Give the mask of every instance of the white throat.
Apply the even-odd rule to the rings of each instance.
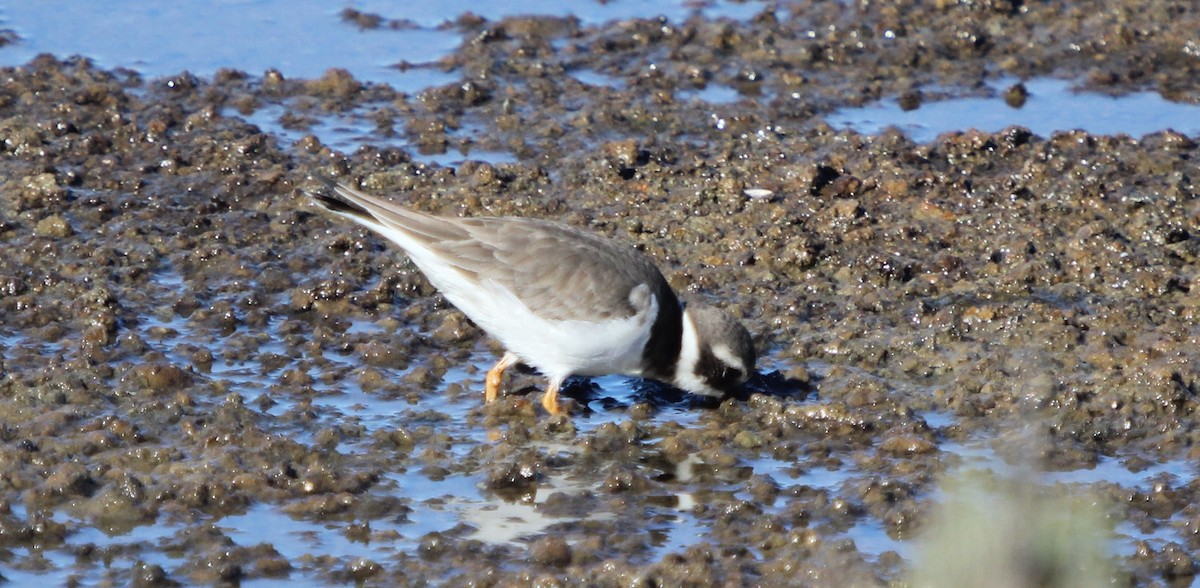
[[[683,315],[683,324],[680,353],[676,367],[673,384],[679,388],[695,394],[719,397],[723,395],[720,391],[712,387],[700,376],[695,372],[700,359],[702,344],[690,313],[685,309]]]

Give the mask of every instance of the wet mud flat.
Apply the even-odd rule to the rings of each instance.
[[[631,20],[593,26],[562,18],[458,19],[464,46],[434,67],[461,73],[461,82],[408,95],[333,71],[318,80],[290,80],[274,72],[156,79],[49,56],[0,72],[0,573],[17,583],[51,580],[88,585],[300,582],[393,585],[898,585],[940,558],[919,552],[919,538],[944,526],[950,479],[973,467],[1018,498],[1013,518],[1043,519],[1060,495],[1083,496],[1113,576],[1123,585],[1191,585],[1197,571],[1197,338],[1200,152],[1195,138],[1167,129],[1144,137],[966,131],[918,144],[897,131],[866,135],[830,127],[821,114],[890,95],[910,103],[982,92],[992,76],[1062,76],[1111,94],[1151,88],[1185,104],[1200,102],[1195,41],[1200,15],[1188,4],[993,2],[864,6],[798,1],[747,19]],[[297,192],[315,170],[441,214],[546,216],[633,243],[653,257],[683,297],[719,303],[743,317],[758,339],[764,372],[745,397],[710,404],[649,383],[605,378],[569,385],[570,418],[540,413],[536,374],[517,375],[499,402],[481,404],[483,372],[499,352],[382,239],[318,215]],[[331,116],[358,121],[369,128],[367,145],[347,153],[325,146],[311,130]],[[1066,575],[1055,560],[1017,552],[1008,568]],[[287,142],[245,119],[273,107]],[[735,93],[719,104],[704,99],[721,86]],[[453,166],[421,158],[460,153]]]

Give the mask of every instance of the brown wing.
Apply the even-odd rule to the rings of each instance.
[[[661,304],[675,299],[662,275],[648,258],[631,247],[563,224],[543,220],[507,217],[455,218],[423,214],[323,178],[335,195],[312,195],[318,202],[332,211],[375,227],[400,231],[438,255],[441,260],[480,284],[492,281],[510,290],[533,311],[550,320],[599,320],[629,317],[642,310],[630,302],[629,294],[637,285],[646,284]]]
[[[510,290],[537,314],[552,320],[598,320],[629,317],[641,310],[630,303],[629,294],[637,285],[646,284],[662,304],[663,291],[669,287],[659,271],[643,254],[626,245],[561,224],[542,220],[515,218],[473,218],[469,219],[450,219],[468,232],[469,239],[431,241],[431,248],[443,254],[445,260],[460,270],[471,274],[479,281],[492,280]]]

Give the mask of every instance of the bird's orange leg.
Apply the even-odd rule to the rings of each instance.
[[[550,379],[547,389],[542,399],[542,405],[549,414],[554,415],[560,414],[562,410],[557,398],[561,384],[561,380],[557,379]]]
[[[507,368],[519,361],[519,358],[511,353],[507,352],[487,373],[485,381],[485,401],[490,403],[496,399],[502,382],[503,375]]]

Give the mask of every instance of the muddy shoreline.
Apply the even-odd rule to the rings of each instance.
[[[1168,130],[1140,137],[967,130],[918,144],[896,130],[870,136],[831,127],[820,117],[838,108],[895,96],[909,104],[988,91],[982,81],[1003,75],[1067,77],[1096,92],[1156,90],[1174,101],[1200,104],[1199,12],[1186,3],[914,2],[861,9],[834,2],[794,2],[750,19],[631,20],[592,26],[569,18],[458,19],[464,46],[434,67],[462,74],[460,82],[408,95],[334,71],[313,81],[224,70],[210,79],[184,73],[162,80],[47,55],[0,75],[0,575],[15,582],[51,575],[76,584],[162,585],[280,580],[388,585],[887,585],[904,583],[916,564],[915,543],[940,501],[941,483],[965,460],[962,447],[984,448],[1005,465],[1049,474],[1118,469],[1130,478],[1086,484],[1107,528],[1125,535],[1110,572],[1126,585],[1191,585],[1197,570],[1197,342],[1200,150],[1196,138]],[[481,404],[483,372],[499,351],[382,239],[318,215],[298,194],[311,171],[341,177],[420,209],[450,215],[514,215],[552,218],[633,243],[654,258],[683,297],[720,304],[745,319],[763,352],[765,378],[750,396],[710,405],[657,386],[615,378],[571,383],[572,418],[550,418],[539,409],[536,374],[516,375],[499,403]],[[334,114],[371,122],[379,141],[345,154],[325,146],[309,129]],[[283,106],[280,125],[303,136],[285,143],[243,119],[266,106]],[[420,154],[458,151],[466,161],[452,168],[420,161]],[[714,105],[694,94],[712,86],[732,87],[738,98]],[[294,545],[253,534],[271,525],[295,529]],[[507,161],[472,160],[472,154],[506,153]],[[604,77],[604,85],[581,82],[580,71]]]

